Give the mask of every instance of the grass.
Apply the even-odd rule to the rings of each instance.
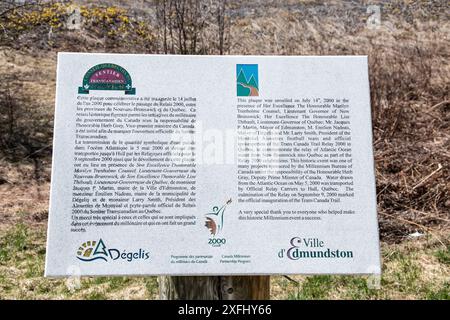
[[[282,277],[272,277],[272,299],[308,300],[313,299],[440,299],[449,300],[450,285],[448,280],[450,275],[449,254],[449,247],[444,248],[442,244],[431,239],[415,240],[402,244],[382,244],[383,264],[383,273],[381,279],[365,276],[332,276],[328,275],[312,276],[292,276],[294,282]],[[43,277],[44,269],[46,232],[44,223],[39,226],[24,222],[20,222],[15,225],[0,229],[0,299],[88,299],[92,300],[115,299],[157,299],[158,287],[156,277],[84,277],[80,279],[48,279]]]
[[[431,291],[427,294],[426,298],[432,300],[450,300],[450,283],[448,282],[446,282],[443,287],[439,289],[436,291]]]
[[[95,300],[110,299],[157,299],[157,283],[155,277],[148,278],[140,277],[84,277],[79,280],[75,279],[52,279],[44,278],[45,250],[46,231],[44,226],[38,227],[29,225],[21,222],[14,226],[0,229],[0,299],[91,299]]]
[[[449,300],[450,284],[449,286],[450,267],[448,263],[448,245],[445,249],[441,243],[430,238],[423,240],[414,240],[401,244],[382,244],[383,271],[380,278],[365,276],[294,276],[295,283],[283,278],[274,277],[272,287],[276,292],[275,299],[293,299],[298,300],[321,299],[431,299]]]
[[[18,223],[15,227],[8,231],[2,239],[0,250],[0,262],[5,262],[9,260],[13,257],[13,253],[18,251],[22,251],[26,249],[28,237],[28,230],[23,223]]]
[[[436,251],[435,255],[439,261],[440,262],[447,265],[450,265],[450,250],[448,249],[441,249]]]

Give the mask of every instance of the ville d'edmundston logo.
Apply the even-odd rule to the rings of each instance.
[[[76,257],[80,260],[86,262],[91,262],[97,260],[108,261],[112,261],[120,259],[130,262],[134,260],[146,260],[150,258],[150,253],[145,250],[141,248],[136,251],[122,250],[115,248],[108,248],[103,240],[99,239],[98,241],[87,241],[82,244],[77,250]]]
[[[300,237],[296,236],[291,238],[289,242],[290,245],[287,249],[283,248],[278,251],[278,257],[283,258],[285,257],[291,260],[295,260],[314,259],[320,258],[325,259],[353,259],[355,253],[351,250],[347,250],[332,248],[327,247],[326,242],[318,238],[310,237]]]
[[[132,80],[130,74],[122,67],[118,65],[110,63],[103,63],[94,66],[87,71],[83,78],[82,86],[78,88],[78,94],[89,94],[90,90],[109,90],[124,91],[128,95],[133,95],[136,93],[136,89],[132,87]]]

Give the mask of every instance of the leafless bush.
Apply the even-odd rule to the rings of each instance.
[[[448,151],[450,147],[448,108],[448,83],[439,79],[440,75],[435,69],[439,53],[433,48],[420,43],[413,42],[406,45],[397,44],[388,49],[373,47],[370,53],[371,104],[372,104],[378,199],[380,218],[380,229],[383,239],[394,241],[402,240],[407,234],[416,231],[428,233],[431,227],[449,225],[448,217],[450,189],[448,181],[450,170],[446,164],[450,161]]]
[[[405,133],[405,130],[410,130],[406,126],[413,124],[410,117],[414,110],[412,110],[414,103],[422,99],[421,95],[428,95],[433,88],[430,86],[431,80],[431,59],[423,48],[417,47],[395,48],[389,51],[379,50],[372,50],[370,57],[371,101],[373,113],[373,125],[377,131],[377,138],[381,139],[390,138],[396,133]]]
[[[48,114],[44,113],[37,102],[21,94],[22,86],[18,87],[8,85],[0,90],[0,160],[11,162],[30,162],[34,165],[35,171],[35,177],[39,179],[41,166],[41,159],[48,157],[51,153],[51,142],[53,130],[52,119]]]
[[[226,42],[227,25],[226,12],[226,0],[157,0],[156,5],[157,19],[160,37],[161,50],[163,53],[196,54],[212,54],[216,53],[223,54],[225,50]]]

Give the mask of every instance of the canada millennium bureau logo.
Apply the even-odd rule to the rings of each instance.
[[[216,237],[223,228],[224,224],[224,216],[225,210],[228,205],[232,203],[231,197],[222,207],[214,206],[211,212],[205,215],[206,220],[205,222],[205,226],[210,232],[212,238],[209,238],[208,243],[214,247],[218,247],[226,243],[226,238],[218,238]]]

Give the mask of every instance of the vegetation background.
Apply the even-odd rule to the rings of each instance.
[[[449,39],[448,1],[395,0],[391,1],[225,0],[81,1],[44,1],[0,0],[0,209],[0,299],[157,299],[158,286],[156,278],[107,277],[60,280],[43,278],[51,159],[56,66],[56,52],[61,51],[195,54],[314,55],[369,55],[379,223],[382,243],[383,273],[381,279],[349,276],[272,277],[271,298],[279,299],[449,299],[450,285],[450,197],[449,160],[450,156]]]

